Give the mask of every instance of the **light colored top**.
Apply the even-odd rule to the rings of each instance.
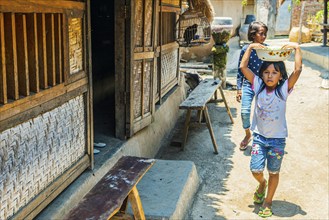
[[[288,91],[288,80],[285,81],[281,88],[281,92],[283,99],[280,98],[278,94],[276,94],[275,90],[269,93],[267,92],[266,88],[258,94],[262,84],[264,84],[261,78],[255,75],[253,85],[252,87],[256,95],[256,99],[253,119],[251,127],[252,131],[263,136],[267,138],[285,138],[288,136],[288,132],[286,118],[286,101],[288,96],[291,91],[292,90]]]

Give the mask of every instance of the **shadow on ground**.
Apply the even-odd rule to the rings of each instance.
[[[184,160],[193,161],[196,166],[197,171],[201,181],[199,191],[196,195],[197,199],[194,199],[195,204],[202,200],[202,204],[194,205],[190,212],[186,217],[186,219],[201,219],[206,217],[199,214],[202,213],[218,213],[220,210],[222,202],[219,198],[219,196],[225,194],[227,191],[225,183],[233,167],[232,158],[236,144],[232,142],[231,134],[233,125],[230,120],[223,102],[208,103],[208,109],[214,134],[218,147],[219,154],[214,154],[214,150],[209,131],[205,123],[197,124],[192,124],[189,129],[184,152],[176,144],[182,141],[183,136],[182,136],[186,113],[185,110],[177,122],[175,127],[172,132],[170,144],[162,148],[159,157],[161,159],[172,160]],[[230,108],[233,118],[237,118],[237,108]],[[191,121],[197,121],[197,116],[196,111],[192,113]],[[223,216],[216,216],[216,219],[225,219]]]
[[[273,210],[273,217],[280,217],[289,218],[293,217],[297,215],[303,215],[303,216],[307,215],[307,211],[306,213],[299,205],[286,201],[277,200],[273,200],[272,208]],[[259,212],[259,209],[261,205],[257,204],[252,204],[254,205],[249,205],[250,208],[254,208],[253,212],[256,214]]]

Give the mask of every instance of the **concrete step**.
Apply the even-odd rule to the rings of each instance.
[[[329,47],[323,47],[317,44],[318,45],[308,44],[302,44],[301,46],[303,59],[308,60],[308,61],[317,65],[323,68],[328,70],[329,66]]]
[[[174,219],[184,219],[185,216],[193,201],[193,198],[199,186],[199,178],[194,163],[190,161],[159,160],[158,160],[155,163],[152,167],[143,177],[140,181],[137,186],[141,199],[146,218],[147,219],[157,220]],[[132,213],[130,206],[128,209],[128,213]]]

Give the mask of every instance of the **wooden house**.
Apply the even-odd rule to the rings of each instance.
[[[143,133],[137,133],[164,116],[155,114],[167,99],[177,98],[173,108],[178,112],[178,104],[184,97],[184,90],[179,72],[179,46],[175,40],[175,25],[181,10],[181,2],[177,0],[117,0],[113,1],[91,0],[0,0],[0,7],[0,219],[12,218],[16,219],[33,218],[39,213],[87,168],[93,168],[94,163],[93,144],[98,131],[114,138],[127,141]],[[154,146],[145,146],[154,149],[149,155],[142,154],[137,156],[154,156],[158,149]],[[165,120],[173,122],[178,118],[171,116]],[[163,136],[162,128],[158,125],[159,133]]]

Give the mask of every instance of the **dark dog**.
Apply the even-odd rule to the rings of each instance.
[[[185,81],[189,86],[191,90],[192,90],[197,87],[202,80],[202,79],[199,74],[198,74],[196,70],[188,70],[185,74]]]

